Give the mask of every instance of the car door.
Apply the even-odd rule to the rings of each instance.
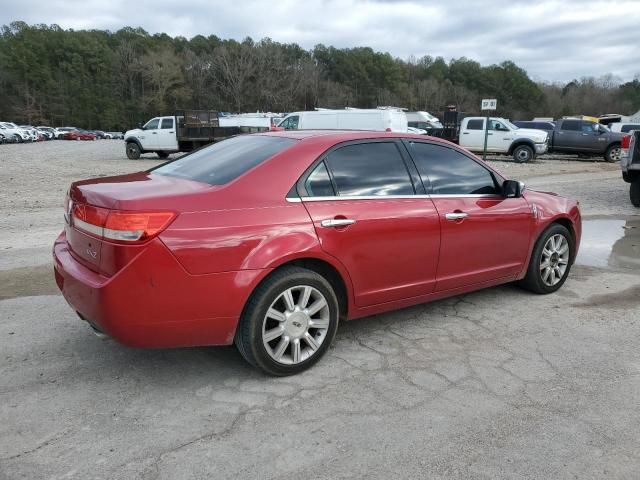
[[[169,150],[177,149],[177,140],[175,126],[174,121],[174,117],[169,116],[165,117],[162,117],[158,131],[158,148]]]
[[[604,152],[608,144],[608,138],[604,129],[600,131],[600,125],[594,122],[583,121],[581,125],[582,135],[582,139],[581,143],[584,150],[588,150],[599,153]]]
[[[160,124],[160,118],[156,117],[147,122],[142,128],[143,132],[138,137],[142,144],[143,150],[152,150],[159,147],[159,143],[158,128]]]
[[[461,145],[471,150],[478,151],[483,150],[484,146],[484,125],[485,119],[469,119],[466,126],[461,133],[460,140],[460,145]]]
[[[434,204],[425,194],[416,172],[400,142],[386,140],[354,142],[337,146],[318,160],[307,175],[302,177],[298,185],[298,192],[312,220],[323,250],[341,262],[349,272],[355,294],[355,305],[362,307],[428,294],[434,291],[440,239],[440,222]]]
[[[489,129],[487,139],[487,150],[493,152],[508,152],[512,142],[515,137],[512,131],[508,127],[498,120],[490,119],[489,124]]]
[[[582,120],[571,120],[563,120],[560,126],[560,129],[556,131],[553,143],[554,148],[559,149],[572,151],[577,150],[582,150]]]
[[[531,209],[524,198],[504,198],[501,194],[501,186],[496,183],[497,176],[476,159],[454,148],[443,145],[414,141],[405,141],[407,147],[438,212],[441,226],[441,244],[437,276],[436,291],[443,291],[499,279],[507,279],[521,272],[526,261],[533,217]]]

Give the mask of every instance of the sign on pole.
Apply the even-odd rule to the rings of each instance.
[[[487,161],[486,160],[486,156],[488,139],[489,121],[490,121],[489,112],[491,110],[496,110],[497,106],[497,99],[482,99],[481,104],[481,110],[487,112],[485,123],[484,147],[483,152],[483,160]]]
[[[482,99],[481,104],[481,110],[496,110],[497,106],[497,99]]]

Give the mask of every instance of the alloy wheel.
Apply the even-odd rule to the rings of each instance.
[[[569,244],[566,238],[560,234],[555,234],[548,239],[543,248],[539,268],[541,277],[544,284],[548,286],[554,286],[563,279],[569,263]]]
[[[289,288],[280,294],[268,309],[264,317],[262,327],[262,340],[267,353],[272,359],[281,364],[292,365],[300,363],[310,358],[317,352],[327,336],[330,323],[330,311],[328,303],[323,294],[315,288],[307,285],[300,285]]]

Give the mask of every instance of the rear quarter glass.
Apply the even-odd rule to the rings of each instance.
[[[198,150],[151,170],[155,174],[170,176],[216,185],[223,185],[237,178],[266,160],[296,143],[297,141],[289,138],[254,135],[243,135],[222,141]]]

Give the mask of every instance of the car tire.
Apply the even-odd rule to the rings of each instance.
[[[636,178],[633,182],[630,183],[630,191],[629,189],[630,200],[633,206],[640,207],[640,178]]]
[[[530,146],[526,145],[519,145],[514,149],[513,153],[513,157],[516,162],[521,163],[525,163],[531,161],[534,157],[534,151]]]
[[[15,141],[15,143],[23,143],[24,141],[22,137],[20,135],[16,134],[14,135]]]
[[[140,147],[134,142],[128,142],[126,145],[126,152],[127,158],[134,160],[135,160],[139,159],[141,154]]]
[[[538,294],[548,294],[557,291],[564,283],[569,274],[575,253],[575,242],[570,232],[565,226],[554,223],[541,234],[534,246],[525,278],[519,282],[522,287]]]
[[[612,163],[618,162],[620,160],[621,152],[621,144],[613,144],[608,147],[605,153],[604,157],[607,162]]]
[[[269,275],[253,292],[244,309],[236,332],[235,343],[239,351],[248,363],[268,374],[275,376],[285,376],[299,373],[311,367],[325,354],[334,338],[338,326],[339,312],[338,300],[330,283],[322,276],[314,271],[298,267],[285,267]]]
[[[158,157],[161,159],[167,159],[169,157],[169,153],[163,151],[160,151],[156,152]]]

